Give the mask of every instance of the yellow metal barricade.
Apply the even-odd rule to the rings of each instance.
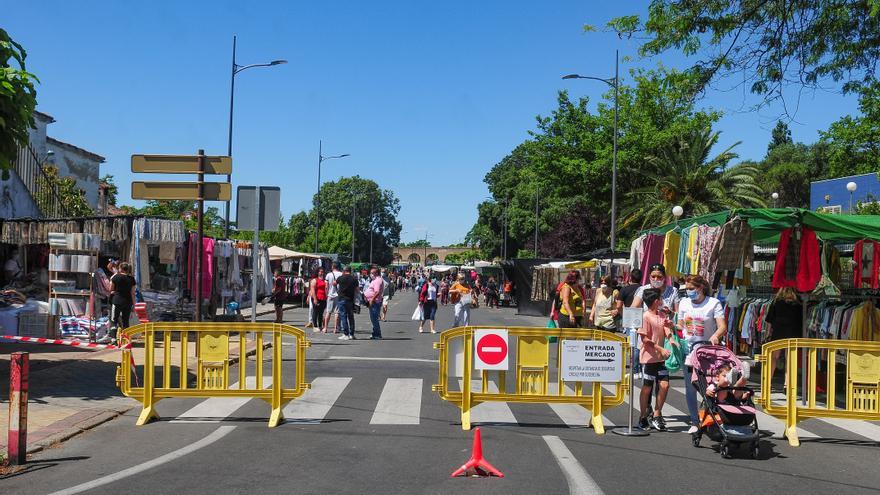
[[[125,329],[119,338],[124,342],[143,341],[143,370],[139,381],[132,356],[133,349],[123,349],[121,365],[117,369],[117,384],[124,395],[140,401],[144,406],[136,424],[141,425],[159,417],[154,406],[160,399],[173,397],[182,398],[241,397],[263,399],[271,405],[270,427],[277,426],[283,420],[282,407],[289,401],[302,395],[311,385],[305,381],[305,350],[312,344],[306,339],[304,330],[287,325],[266,322],[248,323],[238,322],[218,323],[155,322],[142,324]],[[294,377],[288,388],[284,388],[282,376],[282,340],[295,348]],[[231,384],[229,368],[238,362],[237,381]],[[246,358],[251,352],[255,356],[252,362]],[[195,372],[195,380],[191,381],[190,372]],[[161,356],[161,365],[155,364]]]
[[[782,339],[765,344],[759,359],[762,363],[760,404],[767,413],[786,422],[785,434],[791,446],[798,446],[797,423],[807,418],[837,418],[876,421],[880,420],[880,342],[810,339]],[[784,398],[775,401],[771,393],[771,380],[770,355],[779,350],[785,359],[787,372],[786,392]],[[802,370],[806,373],[807,392],[805,400],[798,401],[798,355],[804,355]],[[819,362],[825,362],[824,379],[820,379]],[[839,365],[845,367],[842,373],[838,373]],[[837,384],[838,377],[845,382]]]
[[[598,434],[604,434],[603,411],[622,404],[630,385],[630,377],[625,371],[625,364],[629,362],[630,347],[626,336],[593,329],[564,329],[529,327],[467,326],[443,331],[434,347],[440,351],[439,366],[439,382],[431,387],[441,398],[461,408],[462,429],[467,430],[471,428],[470,412],[473,407],[486,401],[553,404],[562,403],[577,404],[592,412],[589,423]],[[565,340],[620,342],[619,380],[604,384],[613,388],[614,393],[604,393],[602,382],[564,381],[562,371],[562,344]],[[506,371],[474,370],[474,344],[475,330],[507,330],[509,364],[508,368],[515,371],[513,387],[508,387]],[[481,382],[477,390],[471,383],[475,373]],[[493,383],[492,374],[497,378]],[[550,349],[555,346],[556,353]]]

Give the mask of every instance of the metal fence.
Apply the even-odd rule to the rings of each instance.
[[[29,144],[25,147],[20,147],[14,166],[14,170],[22,181],[36,204],[43,218],[57,218],[69,216],[55,184],[56,178],[51,177],[46,171],[32,146]]]

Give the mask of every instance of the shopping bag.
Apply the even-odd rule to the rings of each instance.
[[[680,370],[684,362],[684,349],[686,345],[686,342],[675,334],[667,341],[664,346],[671,353],[669,358],[666,359],[665,366],[669,372],[676,372]],[[679,344],[677,346],[672,344],[673,340]]]
[[[414,320],[419,321],[423,319],[423,307],[420,303],[415,309],[412,315],[411,320]]]

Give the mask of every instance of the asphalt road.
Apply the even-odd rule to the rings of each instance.
[[[415,304],[414,293],[396,295],[380,341],[366,340],[370,324],[365,312],[358,319],[359,341],[338,341],[334,335],[309,334],[314,344],[308,351],[307,376],[328,406],[317,422],[291,421],[273,429],[267,428],[268,404],[254,399],[207,423],[195,417],[178,421],[202,401],[165,398],[156,406],[163,419],[143,427],[134,426],[139,409],[35,456],[26,471],[0,480],[0,493],[42,494],[77,487],[87,493],[213,493],[523,493],[832,493],[880,493],[880,444],[849,429],[812,419],[801,425],[816,438],[805,438],[797,449],[768,434],[761,441],[761,458],[754,460],[744,453],[733,459],[722,459],[710,440],[695,449],[677,416],[665,410],[673,431],[633,439],[608,433],[599,437],[590,428],[576,426],[545,404],[498,404],[487,417],[494,419],[481,427],[485,457],[506,475],[502,478],[450,478],[450,473],[469,458],[473,432],[462,432],[458,408],[441,400],[430,388],[437,380],[437,352],[432,346],[438,335],[418,334],[410,316]],[[514,310],[479,309],[472,312],[473,324],[544,326],[541,319],[516,316]],[[626,425],[628,409],[625,405],[606,411],[606,417],[616,425]],[[438,330],[451,327],[452,306],[439,309]],[[683,394],[673,389],[669,402],[672,409],[687,411]],[[293,324],[305,323],[301,309],[286,314]],[[293,347],[285,347],[285,359],[292,359]],[[679,378],[672,386],[683,386]]]

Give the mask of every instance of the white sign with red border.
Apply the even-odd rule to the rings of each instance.
[[[505,329],[476,329],[474,333],[474,369],[479,370],[509,370],[509,360],[508,331]]]

